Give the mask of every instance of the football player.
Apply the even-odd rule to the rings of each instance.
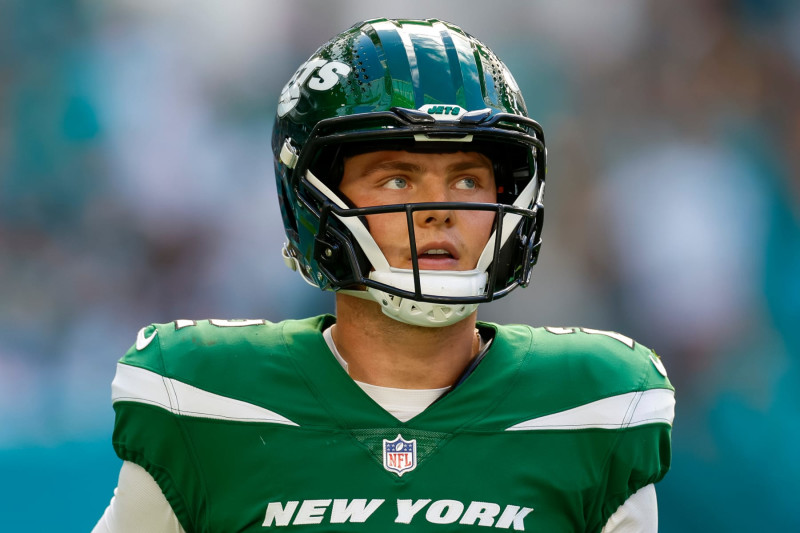
[[[649,532],[657,530],[656,484],[669,469],[674,394],[661,361],[651,350],[621,334],[584,328],[507,326],[476,321],[477,306],[528,285],[541,245],[546,156],[543,128],[529,117],[514,76],[489,48],[456,26],[440,20],[375,20],[361,22],[323,45],[295,72],[280,95],[272,140],[280,205],[287,237],[282,258],[311,285],[336,293],[336,315],[273,323],[262,320],[182,320],[145,327],[118,366],[112,388],[116,420],[112,443],[123,463],[116,495],[94,531],[203,532],[283,530],[316,531],[469,531],[489,528],[554,532]]]

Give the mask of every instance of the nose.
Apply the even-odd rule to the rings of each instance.
[[[427,226],[435,226],[440,225],[449,226],[454,223],[455,214],[452,209],[439,209],[435,210],[430,210],[418,211],[414,213],[414,218],[415,224],[422,227]],[[446,202],[451,201],[446,187],[427,187],[423,196],[419,202]]]
[[[442,210],[420,211],[415,214],[415,224],[422,226],[434,226],[439,225],[450,226],[453,222],[453,214],[452,210],[446,209],[440,209]]]

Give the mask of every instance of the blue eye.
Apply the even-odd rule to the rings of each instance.
[[[398,177],[397,178],[393,178],[387,181],[383,186],[390,189],[402,189],[407,188],[408,184],[406,179]]]
[[[472,178],[464,178],[459,180],[456,184],[456,188],[463,189],[474,189],[477,187],[477,183],[476,179]]]

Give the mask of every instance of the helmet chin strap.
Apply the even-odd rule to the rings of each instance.
[[[478,307],[478,303],[432,303],[397,296],[375,288],[369,287],[364,290],[342,290],[338,292],[378,303],[384,314],[394,319],[411,325],[427,327],[441,327],[454,324],[472,314]],[[476,269],[466,271],[420,270],[419,275],[421,292],[433,296],[446,296],[459,297],[480,296],[486,290],[487,270],[492,261],[495,236],[494,232],[482,253]],[[414,291],[414,270],[397,268],[390,265],[366,227],[357,217],[342,217],[334,214],[351,232],[361,247],[374,269],[369,275],[370,279],[407,291]],[[348,209],[347,205],[328,187],[308,170],[305,177],[309,182],[339,207]],[[506,240],[521,216],[508,214],[516,218],[503,225],[502,243]],[[529,184],[517,200],[527,204],[532,196],[534,187]]]
[[[425,327],[442,327],[454,324],[466,318],[476,310],[479,304],[475,303],[465,304],[447,304],[422,302],[407,298],[403,298],[374,288],[368,288],[364,290],[340,290],[336,292],[379,304],[383,314],[395,320],[411,325]],[[422,272],[419,277],[424,278]]]

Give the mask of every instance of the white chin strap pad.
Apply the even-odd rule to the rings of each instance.
[[[389,294],[378,289],[368,288],[368,292],[381,307],[384,314],[399,321],[412,325],[427,327],[442,327],[456,323],[472,314],[478,307],[478,303],[464,304],[449,304],[422,302]],[[429,271],[422,270],[420,274],[421,293],[433,296],[478,296],[484,293],[488,274],[476,270],[464,271]],[[413,270],[390,268],[390,271],[373,271],[369,276],[373,280],[409,291],[414,291]]]
[[[392,295],[373,288],[368,288],[368,292],[372,295],[373,299],[379,303],[384,314],[394,319],[407,324],[425,327],[442,327],[454,324],[464,319],[477,309],[478,304],[440,304],[425,302],[421,302]]]

